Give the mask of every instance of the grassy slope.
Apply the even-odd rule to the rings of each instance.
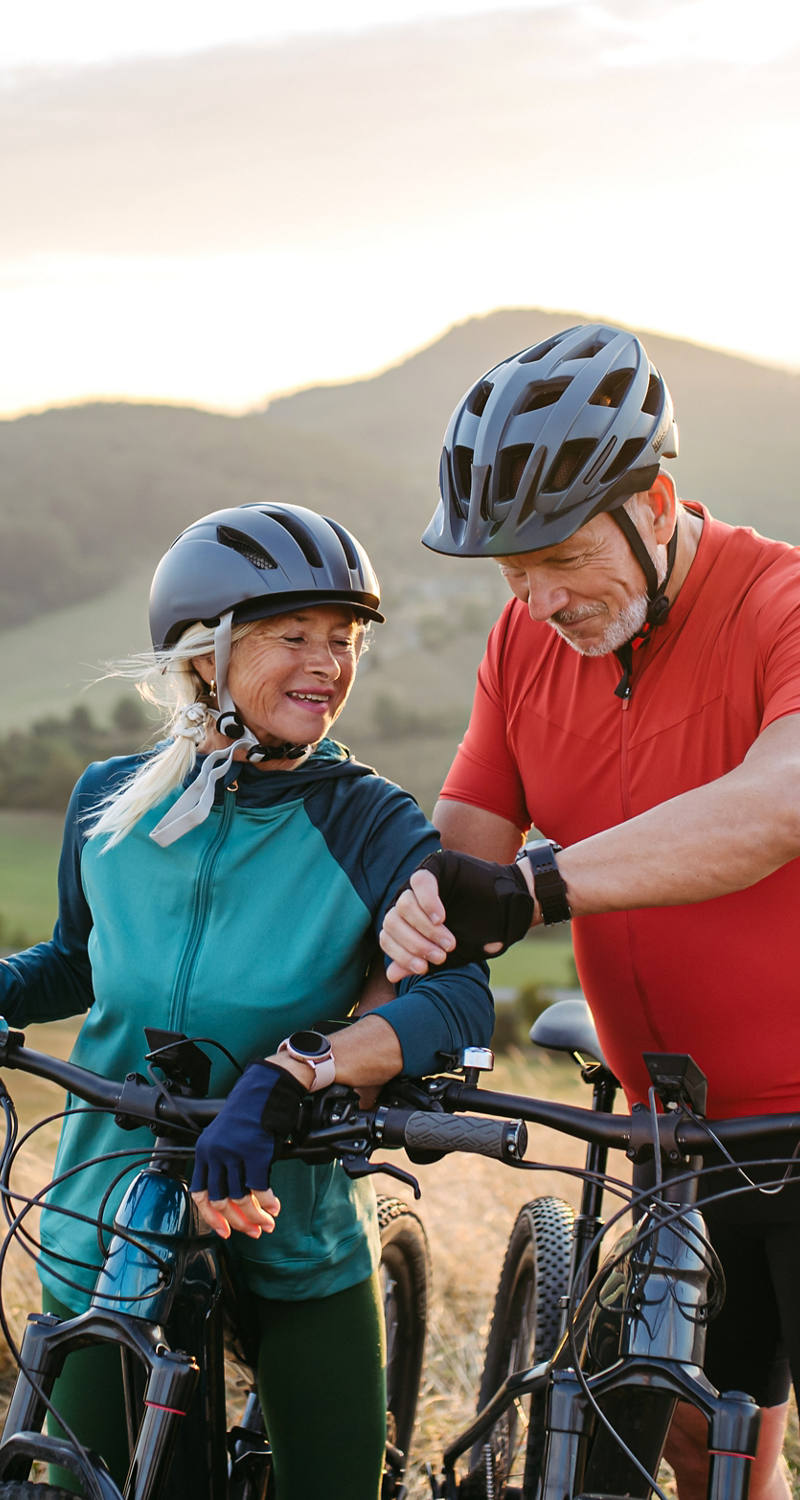
[[[4,665],[4,682],[15,725],[22,727],[51,714],[63,718],[79,701],[100,716],[127,688],[117,680],[98,682],[106,663],[148,646],[146,603],[149,591],[151,569],[138,572],[124,585],[87,602],[58,610],[16,629],[0,632],[0,644]]]
[[[36,941],[48,935],[52,928],[56,910],[56,874],[63,818],[57,813],[0,811],[0,917],[3,923],[0,936],[7,946],[19,946],[19,936],[24,935],[27,940]]]

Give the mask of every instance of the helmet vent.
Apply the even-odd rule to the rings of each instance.
[[[565,443],[560,450],[549,472],[542,490],[546,493],[555,493],[569,489],[576,480],[581,470],[595,451],[597,445],[595,441],[590,439],[575,439]]]
[[[325,517],[327,523],[337,535],[342,545],[349,571],[357,571],[359,564],[359,560],[354,547],[352,538],[343,527],[329,517]]]
[[[593,394],[589,401],[590,405],[617,408],[621,407],[630,388],[634,377],[634,370],[625,370],[608,373],[604,378]]]
[[[237,552],[255,567],[261,570],[269,570],[276,569],[278,565],[272,556],[261,546],[245,533],[226,525],[218,525],[217,530],[217,538],[219,542]]]
[[[654,371],[650,376],[647,393],[641,408],[647,415],[658,416],[663,403],[663,384],[659,376]]]
[[[601,353],[606,347],[608,340],[600,338],[594,338],[590,343],[576,350],[573,356],[575,358],[590,360]]]
[[[523,525],[537,509],[536,503],[538,494],[539,479],[544,467],[547,456],[547,449],[543,447],[540,451],[527,485],[527,492],[520,506],[517,521],[517,526]]]
[[[511,446],[503,450],[499,457],[498,486],[498,497],[500,501],[506,501],[514,499],[517,493],[524,469],[532,451],[532,444]]]
[[[628,440],[624,443],[610,466],[605,472],[602,479],[603,484],[612,482],[630,469],[634,467],[639,456],[646,445],[647,440],[638,438]]]
[[[492,383],[486,380],[482,380],[473,389],[467,398],[465,405],[466,411],[475,416],[480,417],[483,413],[492,391],[493,387]]]
[[[453,467],[455,484],[458,497],[468,501],[471,493],[471,474],[474,450],[457,444],[453,450]]]
[[[528,388],[517,410],[519,414],[531,412],[555,405],[563,393],[568,387],[570,382],[566,380],[560,380],[536,385]]]
[[[523,364],[537,362],[543,358],[562,341],[564,335],[560,334],[521,353],[518,357],[518,363]]]
[[[308,526],[299,518],[288,513],[286,509],[271,511],[267,509],[265,513],[270,515],[277,522],[292,536],[301,550],[308,564],[313,568],[322,568],[324,563],[315,540]]]

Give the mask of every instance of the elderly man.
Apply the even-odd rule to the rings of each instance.
[[[679,501],[663,461],[678,453],[670,392],[637,338],[617,328],[579,326],[501,363],[473,387],[458,406],[446,434],[440,477],[441,503],[423,541],[442,554],[493,557],[514,594],[493,630],[479,672],[473,714],[434,815],[445,849],[479,857],[432,856],[441,889],[430,869],[418,871],[387,918],[382,941],[393,979],[479,945],[494,952],[535,923],[572,919],[576,964],[608,1058],[632,1101],[647,1096],[642,1051],[690,1051],[707,1075],[712,1117],[800,1110],[800,941],[800,558],[795,548],[716,521],[701,505]],[[738,1198],[734,1227],[709,1220],[729,1279],[726,1309],[710,1329],[706,1370],[717,1387],[750,1390],[762,1407],[761,1435],[751,1488],[752,1500],[776,1500],[789,1494],[780,1464],[791,1373],[800,1388],[800,1215],[786,1192],[747,1209]],[[697,1413],[681,1408],[671,1444],[682,1498],[704,1495],[706,1428]],[[547,834],[519,850],[531,826]]]

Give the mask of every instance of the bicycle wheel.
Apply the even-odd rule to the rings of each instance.
[[[408,1454],[414,1424],[426,1337],[429,1275],[429,1255],[426,1235],[420,1219],[404,1202],[395,1198],[378,1195],[378,1210],[381,1245],[380,1265],[387,1344],[387,1389],[388,1437],[404,1454]]]
[[[558,1343],[562,1319],[561,1301],[568,1289],[572,1239],[573,1210],[559,1198],[548,1196],[531,1201],[520,1210],[508,1242],[492,1316],[478,1398],[478,1411],[483,1407],[509,1374],[551,1357]],[[484,1500],[485,1496],[508,1497],[533,1494],[541,1466],[544,1441],[545,1397],[517,1399],[471,1452],[469,1473],[462,1483],[460,1494],[467,1500]]]

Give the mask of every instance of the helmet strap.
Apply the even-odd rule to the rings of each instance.
[[[626,704],[631,695],[633,652],[648,642],[655,627],[664,623],[668,615],[671,602],[665,593],[674,567],[678,538],[678,517],[667,547],[667,569],[663,580],[660,585],[653,560],[638,530],[628,514],[621,507],[609,513],[622,531],[645,575],[649,603],[644,625],[634,636],[615,652],[622,669],[622,675],[614,691]]]
[[[231,772],[236,748],[245,747],[247,759],[256,763],[267,760],[298,759],[309,749],[308,745],[294,745],[262,746],[252,732],[243,722],[230,695],[227,682],[231,651],[232,611],[221,616],[214,639],[216,691],[218,708],[209,710],[218,732],[232,741],[230,748],[223,747],[205,756],[199,774],[151,831],[149,836],[162,847],[167,847],[206,819],[212,807],[217,784]]]
[[[667,568],[663,582],[659,582],[654,562],[636,526],[622,506],[608,513],[620,528],[645,576],[648,599],[646,622],[651,627],[665,623],[670,607],[670,601],[667,597],[666,591],[673,569],[676,555],[678,538],[678,520],[677,515],[674,529],[666,548]]]
[[[298,745],[287,741],[275,746],[263,745],[243,722],[230,694],[228,686],[228,674],[232,645],[232,611],[221,617],[215,632],[215,660],[217,711],[212,713],[219,733],[246,749],[246,759],[255,763],[267,761],[299,758],[309,750],[309,744]]]

